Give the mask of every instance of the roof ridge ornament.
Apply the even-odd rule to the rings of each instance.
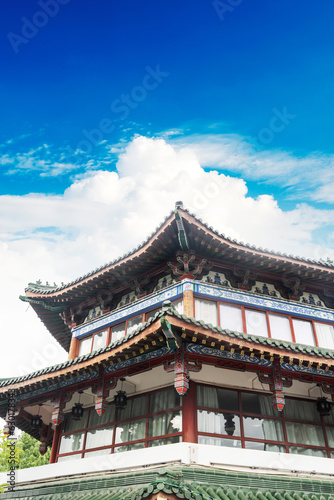
[[[52,291],[57,289],[58,287],[59,286],[55,283],[52,285],[51,286],[47,280],[44,286],[42,282],[40,279],[35,282],[34,284],[33,282],[28,283],[28,288],[37,289],[35,290],[42,291]]]

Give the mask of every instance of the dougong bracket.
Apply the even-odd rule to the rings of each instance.
[[[212,267],[212,263],[206,259],[202,258],[197,258],[195,252],[191,250],[187,252],[180,251],[176,252],[176,261],[171,261],[167,262],[168,267],[170,268],[172,272],[174,277],[179,280],[182,280],[186,278],[193,279],[200,279],[204,271],[204,268],[208,270]]]
[[[75,391],[70,391],[66,392],[60,391],[59,395],[54,396],[51,401],[51,403],[54,408],[51,419],[55,426],[59,425],[63,422],[64,418],[64,416],[63,412],[67,402],[69,402],[74,392]]]
[[[322,381],[319,385],[324,393],[332,395],[332,396],[334,400],[334,385],[327,382]]]

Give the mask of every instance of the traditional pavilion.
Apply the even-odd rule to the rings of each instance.
[[[187,211],[179,201],[173,211],[148,239],[133,251],[61,287],[30,283],[21,299],[29,303],[51,334],[69,354],[67,362],[24,376],[0,381],[0,417],[7,419],[9,430],[8,394],[15,394],[15,425],[39,440],[41,454],[51,447],[51,465],[17,471],[16,491],[4,493],[2,498],[53,499],[146,499],[301,500],[334,500],[334,412],[332,402],[334,391],[334,265],[274,252],[230,240]]]

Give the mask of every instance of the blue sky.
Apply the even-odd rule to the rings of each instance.
[[[6,357],[0,362],[1,375],[31,371],[37,367],[24,361],[27,351],[33,360],[37,355],[48,365],[63,358],[64,352],[48,356],[56,344],[48,337],[49,351],[43,351],[47,336],[34,314],[18,298],[29,281],[68,282],[138,245],[164,219],[179,198],[190,209],[220,231],[231,237],[260,246],[318,260],[334,257],[334,143],[333,139],[334,89],[333,31],[334,5],[330,0],[211,0],[99,2],[91,0],[4,0],[0,5],[1,61],[0,98],[0,260],[2,280],[6,285],[1,292],[3,327],[15,330],[23,347],[16,366],[9,367]]]
[[[247,138],[259,148],[279,148],[303,156],[315,151],[330,154],[334,153],[332,128],[334,112],[332,93],[334,75],[332,22],[334,6],[329,0],[317,2],[306,0],[287,1],[249,0],[232,0],[224,2],[201,1],[137,2],[122,2],[62,0],[66,4],[12,0],[3,3],[0,30],[2,34],[1,123],[1,140],[13,142],[2,147],[3,154],[11,155],[48,145],[53,161],[58,160],[66,147],[75,150],[80,141],[85,140],[82,131],[96,129],[103,118],[111,119],[116,129],[102,136],[110,144],[129,139],[135,133],[154,135],[170,129],[180,129],[186,134],[208,132],[235,133]],[[24,175],[7,175],[1,176],[1,194],[25,194],[31,191],[61,193],[70,182],[68,176],[42,177],[26,170]],[[168,76],[122,120],[123,113],[111,111],[111,103],[142,83],[148,65],[154,69],[158,65]],[[269,145],[260,143],[258,133],[270,123],[273,108],[281,112],[285,106],[289,115],[295,116],[281,132],[275,134]],[[104,149],[94,147],[92,151],[76,159],[85,166],[87,160],[104,156]],[[43,4],[49,9],[58,11],[54,17],[46,14],[38,16]],[[42,27],[30,28],[34,21]],[[29,31],[30,39],[22,35]],[[42,148],[39,153],[42,158],[45,152]],[[251,186],[255,194],[259,187]]]

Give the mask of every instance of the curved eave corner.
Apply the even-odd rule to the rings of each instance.
[[[39,318],[45,326],[50,333],[65,351],[69,352],[71,340],[71,331],[68,326],[64,323],[59,314],[63,311],[64,307],[62,306],[56,307],[50,306],[44,301],[35,299],[25,296],[18,297],[24,302],[29,303],[36,313]]]

